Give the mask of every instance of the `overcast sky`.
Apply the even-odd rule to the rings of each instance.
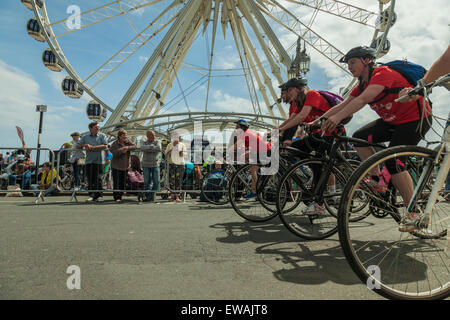
[[[0,1],[3,23],[0,33],[0,130],[2,146],[16,146],[20,143],[15,130],[16,125],[22,127],[28,145],[34,147],[37,142],[38,115],[35,111],[35,104],[47,104],[49,109],[44,118],[43,146],[57,148],[70,139],[70,133],[74,131],[86,132],[89,121],[85,113],[86,106],[91,98],[85,94],[81,99],[70,99],[61,92],[61,80],[67,75],[64,71],[56,73],[44,68],[40,57],[47,45],[34,40],[25,32],[26,21],[34,15],[18,0]],[[449,0],[396,0],[397,21],[391,30],[388,37],[392,45],[390,52],[379,61],[386,61],[405,58],[428,68],[450,43]],[[58,38],[64,53],[77,73],[84,79],[93,72],[134,36],[135,32],[129,22],[138,30],[142,30],[157,13],[171,1],[162,1],[162,3],[125,17],[120,17],[74,33]],[[227,30],[225,40],[220,28],[217,35],[213,65],[216,74],[226,77],[215,77],[211,83],[208,110],[226,112],[254,112],[242,74],[242,68],[230,29]],[[185,61],[190,64],[184,65],[166,101],[165,113],[187,111],[187,104],[190,111],[204,111],[206,83],[201,74],[189,66],[194,65],[198,68],[208,68],[208,53],[211,46],[211,23],[203,35],[202,28]],[[319,12],[311,27],[341,51],[345,52],[357,45],[370,44],[374,29]],[[160,40],[161,35],[151,41],[95,89],[96,94],[114,109]],[[351,81],[349,76],[311,48],[306,48],[312,59],[311,70],[307,75],[311,88],[330,90],[336,92]],[[51,21],[56,21],[69,17],[65,10],[71,5],[76,4],[84,11],[109,2],[97,0],[45,0]],[[450,96],[444,89],[436,89],[432,97],[435,112],[443,116],[447,115]],[[376,114],[367,105],[353,119],[349,127],[350,133],[367,122],[376,118]],[[279,0],[308,25],[313,11],[300,5]],[[295,35],[278,25],[270,23],[284,47],[289,48],[296,39]],[[378,1],[374,0],[346,1],[372,11],[378,11]],[[249,31],[256,48],[260,52],[253,34]],[[268,114],[261,98],[261,111]],[[186,95],[184,100],[181,94],[180,84]],[[278,87],[278,83],[274,81],[274,87]]]

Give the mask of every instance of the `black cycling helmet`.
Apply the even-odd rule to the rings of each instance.
[[[287,90],[286,86],[285,88],[286,83],[282,83],[284,84],[279,85],[280,90],[281,88],[281,93],[288,91]]]
[[[347,63],[349,59],[354,58],[360,57],[361,58],[367,58],[376,59],[377,55],[376,50],[373,48],[366,46],[360,46],[353,48],[349,51],[338,61],[342,63]]]
[[[289,88],[294,87],[305,86],[309,83],[308,82],[306,78],[293,78],[287,81],[287,82],[283,84],[284,88],[287,91]]]
[[[241,126],[243,126],[249,128],[250,125],[249,124],[245,119],[240,119],[235,123],[238,124]]]

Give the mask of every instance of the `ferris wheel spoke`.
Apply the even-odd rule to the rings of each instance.
[[[245,1],[239,0],[241,12],[243,12],[247,16],[247,20],[251,26],[269,63],[271,70],[272,74],[275,76],[279,83],[283,82],[280,72],[280,67],[275,63],[275,59],[269,51],[265,43],[264,39],[251,15]],[[278,107],[281,116],[285,117],[286,115],[284,110],[280,103],[276,101],[278,97],[272,85],[272,82],[261,62],[257,53],[248,35],[243,26],[242,21],[239,21],[242,30],[245,37],[245,40],[252,53],[257,66],[261,73],[264,80],[264,84],[259,84],[260,88],[268,88],[273,100]],[[272,110],[274,104],[269,102],[267,96],[263,96],[270,114],[273,114],[273,108]]]
[[[116,53],[91,74],[82,82],[85,83],[95,76],[99,79],[91,88],[93,89],[121,65],[137,52],[141,48],[164,29],[178,17],[180,11],[176,12],[180,4],[179,0],[176,0],[165,9],[144,29],[140,32]],[[156,29],[156,23],[160,20],[160,27]]]
[[[287,53],[285,49],[272,29],[269,24],[266,20],[261,12],[258,8],[258,4],[256,4],[253,0],[249,0],[248,3],[257,21],[260,25],[272,45],[279,56],[279,60],[289,69],[291,63],[291,59]]]
[[[139,3],[132,0],[117,0],[90,10],[82,12],[76,15],[71,16],[65,19],[57,21],[49,25],[51,27],[61,32],[55,33],[55,37],[60,37],[97,24],[104,21],[138,10],[163,1],[164,0],[141,0]],[[79,19],[81,25],[77,28],[73,28],[69,22],[73,19]]]
[[[257,81],[259,90],[261,93],[265,102],[267,109],[271,116],[274,116],[273,109],[273,103],[270,101],[266,91],[266,87],[268,89],[271,96],[272,100],[276,102],[278,97],[272,85],[272,82],[261,62],[257,53],[241,21],[239,21],[239,25],[244,38],[244,43],[248,49],[251,54],[250,59],[251,66],[250,70],[254,73],[256,81]],[[281,116],[285,117],[286,115],[283,109],[279,103],[278,105]],[[258,70],[261,75],[262,79],[258,76]]]
[[[256,91],[254,87],[254,83],[251,77],[251,66],[247,59],[248,54],[246,52],[239,29],[237,23],[238,16],[236,10],[234,3],[235,2],[231,3],[230,0],[225,0],[228,10],[228,16],[230,19],[230,25],[232,32],[233,36],[243,69],[246,82],[249,93],[249,95],[255,114],[261,114],[261,112],[258,113],[256,110],[257,100]]]
[[[301,38],[321,54],[332,62],[342,70],[348,74],[351,74],[343,65],[339,63],[339,59],[345,54],[339,50],[317,33],[303,23],[293,14],[287,9],[274,0],[273,3],[277,4],[277,6],[273,6],[268,10],[261,8],[266,14],[276,22]]]
[[[369,11],[364,9],[341,1],[331,0],[285,0],[291,3],[302,5],[342,18],[361,24],[365,25],[369,27],[375,28],[374,24],[369,23],[369,20],[380,15],[374,12]]]
[[[160,82],[158,83],[157,92],[161,92],[161,99],[156,99],[156,95],[152,95],[152,96],[144,109],[141,113],[141,115],[151,114],[153,107],[157,102],[157,105],[152,115],[157,116],[163,107],[163,103],[160,101],[165,101],[166,98],[172,86],[173,82],[181,67],[184,60],[195,37],[196,36],[192,36],[188,43],[183,47],[179,47],[179,53],[174,55],[172,59],[171,64],[173,67],[172,71],[166,71],[164,76]],[[194,33],[197,33],[201,25],[199,20]]]
[[[208,106],[210,89],[211,79],[212,67],[214,55],[215,42],[217,31],[217,27],[219,12],[219,3],[216,2],[215,5],[214,9],[212,35],[211,43],[210,56],[208,70],[208,80],[206,92],[205,107],[205,112],[207,112],[207,108]],[[206,27],[205,26],[204,29],[204,33],[206,29]]]
[[[187,28],[186,20],[190,20],[195,15],[201,4],[201,1],[197,0],[192,0],[182,7],[179,15],[165,35],[144,66],[113,112],[106,122],[106,125],[111,125],[114,123],[118,122],[123,113],[129,106],[134,97],[142,86],[151,71],[157,62],[170,45],[174,47],[174,42],[178,43],[183,35],[181,31]],[[144,88],[140,98],[139,98],[138,103],[142,103],[143,94],[147,95],[146,101],[155,86],[155,81],[149,81]],[[136,107],[136,114],[141,110]]]
[[[156,68],[143,91],[139,99],[136,107],[137,111],[133,118],[139,117],[143,114],[149,114],[152,110],[152,108],[157,99],[153,89],[151,88],[156,88],[161,91],[165,86],[171,87],[175,76],[179,69],[197,33],[200,26],[202,14],[200,10],[201,0],[191,0],[191,1],[196,9],[190,11],[182,23],[180,28],[170,42],[169,46],[165,51],[164,55],[160,60]],[[160,101],[164,101],[165,95],[161,95]],[[157,112],[162,107],[160,102],[157,109]],[[157,82],[159,86],[155,86]],[[168,90],[164,93],[167,94]]]

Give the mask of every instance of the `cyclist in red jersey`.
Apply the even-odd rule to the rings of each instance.
[[[249,124],[245,119],[241,119],[236,122],[236,130],[231,139],[236,138],[232,149],[238,152],[238,160],[239,158],[239,153],[244,152],[245,163],[260,163],[262,159],[270,157],[271,145],[267,142],[263,141],[260,136],[249,129]],[[256,197],[256,187],[258,166],[254,165],[249,167],[252,177],[252,181],[251,190],[248,194],[244,195],[244,199],[250,199]],[[239,146],[243,146],[243,150],[238,150]]]
[[[299,112],[282,126],[280,126],[280,130],[288,130],[292,127],[304,122],[312,122],[320,117],[331,108],[329,103],[318,91],[307,88],[307,79],[303,78],[292,78],[285,84],[288,94],[288,99],[298,107]],[[321,153],[331,145],[333,138],[330,132],[326,130],[324,138],[328,144],[320,143],[308,136],[306,136],[293,142],[290,146],[308,153],[314,151]],[[302,212],[308,215],[314,215],[324,213],[325,209],[323,203],[313,203],[308,203],[308,207]],[[336,193],[335,180],[335,176],[331,174],[328,181],[328,192],[332,193]],[[321,172],[321,168],[317,166],[312,166],[315,182],[319,179]],[[321,130],[317,128],[312,134],[319,138],[322,134]],[[338,199],[331,199],[336,201]]]
[[[432,123],[431,108],[427,101],[425,110],[423,110],[423,96],[419,100],[406,103],[394,102],[400,94],[384,92],[388,89],[412,86],[402,75],[386,66],[376,67],[375,62],[377,51],[371,47],[360,46],[350,50],[339,62],[348,63],[348,68],[352,75],[359,78],[359,83],[345,100],[327,112],[322,116],[328,118],[323,125],[323,129],[333,130],[341,120],[363,108],[367,103],[381,118],[373,121],[356,131],[353,137],[376,143],[389,141],[389,147],[400,145],[417,145],[429,129]],[[392,177],[393,184],[399,191],[406,207],[413,195],[413,185],[410,175],[393,161],[387,162],[387,168]],[[399,230],[403,232],[409,232],[414,230],[414,223],[420,217],[420,213],[410,213],[409,217],[404,217],[400,223]],[[378,183],[380,176],[379,170],[374,169],[371,173],[371,178],[366,182],[374,189],[381,192],[385,192],[385,187],[380,187]],[[358,154],[363,161],[376,152],[370,147],[359,147],[355,147]]]

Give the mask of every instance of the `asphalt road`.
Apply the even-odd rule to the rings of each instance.
[[[79,197],[79,202],[69,202],[69,196],[51,197],[36,205],[33,198],[0,198],[0,299],[189,299],[262,300],[267,299],[284,300],[315,299],[383,299],[363,284],[354,274],[344,258],[336,234],[327,240],[315,241],[301,240],[286,230],[279,219],[263,223],[248,222],[239,217],[230,206],[217,206],[200,203],[190,199],[183,203],[138,203],[132,196],[120,204],[113,203],[111,196],[105,197],[106,202],[99,204],[87,204],[84,197]],[[66,272],[69,266],[78,266],[80,271],[80,289],[68,289],[67,280],[76,274]]]

